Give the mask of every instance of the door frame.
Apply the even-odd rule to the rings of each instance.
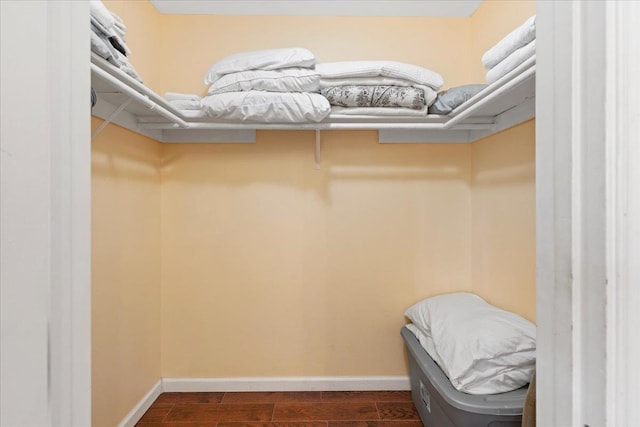
[[[91,171],[90,90],[90,49],[89,2],[65,1],[44,2],[48,9],[49,38],[48,43],[50,87],[51,173],[51,240],[50,379],[51,414],[53,426],[91,426]]]
[[[640,155],[637,147],[639,114],[637,102],[629,93],[639,93],[640,59],[638,49],[640,11],[635,1],[583,2],[557,1],[537,3],[536,149],[537,249],[537,303],[538,337],[537,420],[540,425],[582,426],[638,424],[638,384],[631,379],[640,377],[640,372],[634,363],[640,355],[638,348],[640,337],[631,334],[631,326],[640,322],[637,284],[640,279],[636,260],[640,255],[640,174]]]

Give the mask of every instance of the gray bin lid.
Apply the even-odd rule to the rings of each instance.
[[[440,367],[436,364],[409,329],[402,327],[401,335],[405,342],[410,355],[430,381],[435,388],[448,404],[463,411],[480,414],[501,415],[522,415],[523,408],[528,386],[510,392],[486,395],[474,395],[461,392],[455,389]]]

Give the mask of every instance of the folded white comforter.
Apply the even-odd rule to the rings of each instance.
[[[341,62],[321,63],[316,64],[316,70],[320,75],[321,81],[334,80],[343,80],[357,78],[389,78],[403,80],[411,83],[405,85],[411,85],[416,84],[429,87],[436,91],[442,87],[443,83],[443,79],[441,75],[431,70],[420,66],[393,61],[345,61]],[[362,84],[360,83],[348,83],[351,84]],[[377,84],[386,84],[384,83],[374,83]]]
[[[179,110],[196,110],[201,111],[201,100],[178,99],[175,100],[170,100],[169,103],[174,107]]]
[[[199,101],[203,98],[202,97],[196,94],[184,93],[170,92],[166,92],[165,94],[165,98],[169,101],[185,100],[194,101]]]
[[[536,39],[536,28],[535,24],[536,16],[534,15],[517,28],[510,33],[491,48],[483,55],[482,60],[483,65],[488,69],[492,69],[502,61],[517,50],[525,46]]]
[[[327,99],[318,93],[277,92],[255,91],[251,90],[243,92],[228,92],[204,97],[201,102],[203,110],[209,117],[230,120],[247,121],[263,123],[291,123],[320,122],[330,113],[331,108]]]
[[[516,50],[487,72],[486,79],[489,84],[493,83],[505,75],[536,54],[536,41],[534,40],[526,45]]]
[[[211,95],[229,92],[236,92],[253,90],[257,90],[273,92],[317,92],[320,90],[318,73],[312,69],[294,67],[275,70],[250,70],[227,74],[221,77],[212,84],[207,93]]]

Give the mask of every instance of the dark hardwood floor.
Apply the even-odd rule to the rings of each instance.
[[[270,392],[162,393],[136,425],[140,427],[240,427],[244,426],[251,427],[422,427],[409,391],[343,392]]]

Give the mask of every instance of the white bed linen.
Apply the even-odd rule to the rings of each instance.
[[[203,97],[202,108],[210,117],[231,120],[248,121],[264,123],[294,123],[317,122],[321,121],[330,113],[331,108],[327,99],[320,94],[312,93],[277,92],[255,91],[248,91],[244,92],[230,92]]]
[[[431,336],[416,324],[410,323],[405,325],[416,337],[420,343],[422,347],[426,350],[429,355],[438,365],[442,367],[442,362],[440,357],[435,346],[435,344]]]
[[[112,13],[108,10],[101,0],[90,0],[89,4],[90,6],[90,16],[98,22],[93,24],[98,26],[107,36],[114,37],[125,51],[126,55],[130,55],[131,51],[124,40],[124,32],[120,27],[116,32],[116,20]]]
[[[369,85],[400,86],[404,87],[409,86],[425,89],[436,92],[431,87],[422,85],[409,80],[403,79],[379,76],[371,77],[326,78],[321,76],[320,79],[320,88],[322,89],[330,87],[357,85]]]
[[[171,104],[175,108],[179,110],[201,110],[201,100],[178,99],[173,100],[169,100],[169,104]]]
[[[363,78],[364,77],[386,77],[405,80],[421,85],[428,86],[437,91],[443,86],[443,79],[441,75],[436,72],[420,66],[393,61],[344,61],[342,62],[320,63],[316,64],[316,69],[323,80],[328,79]]]
[[[272,70],[295,67],[304,68],[312,68],[317,60],[312,52],[304,48],[280,48],[238,53],[228,56],[216,62],[210,67],[205,76],[204,83],[209,86],[224,75],[243,71],[260,69],[263,70]]]
[[[102,2],[101,0],[90,0],[89,4],[90,10],[90,14],[96,19],[105,27],[110,30],[115,24],[115,18]]]
[[[165,98],[169,101],[184,100],[195,101],[199,101],[203,98],[202,97],[196,94],[183,93],[171,92],[166,92],[165,94]]]
[[[180,113],[186,118],[191,120],[206,121],[207,119],[211,119],[211,117],[201,108],[198,110],[180,110]]]
[[[536,54],[536,42],[535,40],[515,51],[494,67],[487,72],[486,77],[487,83],[491,84],[505,75]]]
[[[490,69],[494,67],[518,49],[528,44],[536,38],[536,26],[535,24],[536,16],[534,15],[517,28],[510,33],[485,53],[482,58],[482,62],[485,68]]]
[[[370,116],[380,116],[401,117],[405,116],[416,117],[426,117],[428,110],[428,106],[426,106],[422,109],[418,110],[409,108],[383,107],[349,107],[331,106],[332,110],[331,111],[332,115],[340,115],[351,116],[355,115]]]
[[[112,11],[109,11],[114,20],[114,29],[123,33],[123,34],[127,32],[127,28],[124,22],[121,17]]]
[[[222,93],[255,90],[259,90],[275,92],[317,92],[320,90],[319,75],[315,70],[303,68],[287,68],[279,70],[252,70],[224,75],[213,83],[207,92],[210,95]]]

